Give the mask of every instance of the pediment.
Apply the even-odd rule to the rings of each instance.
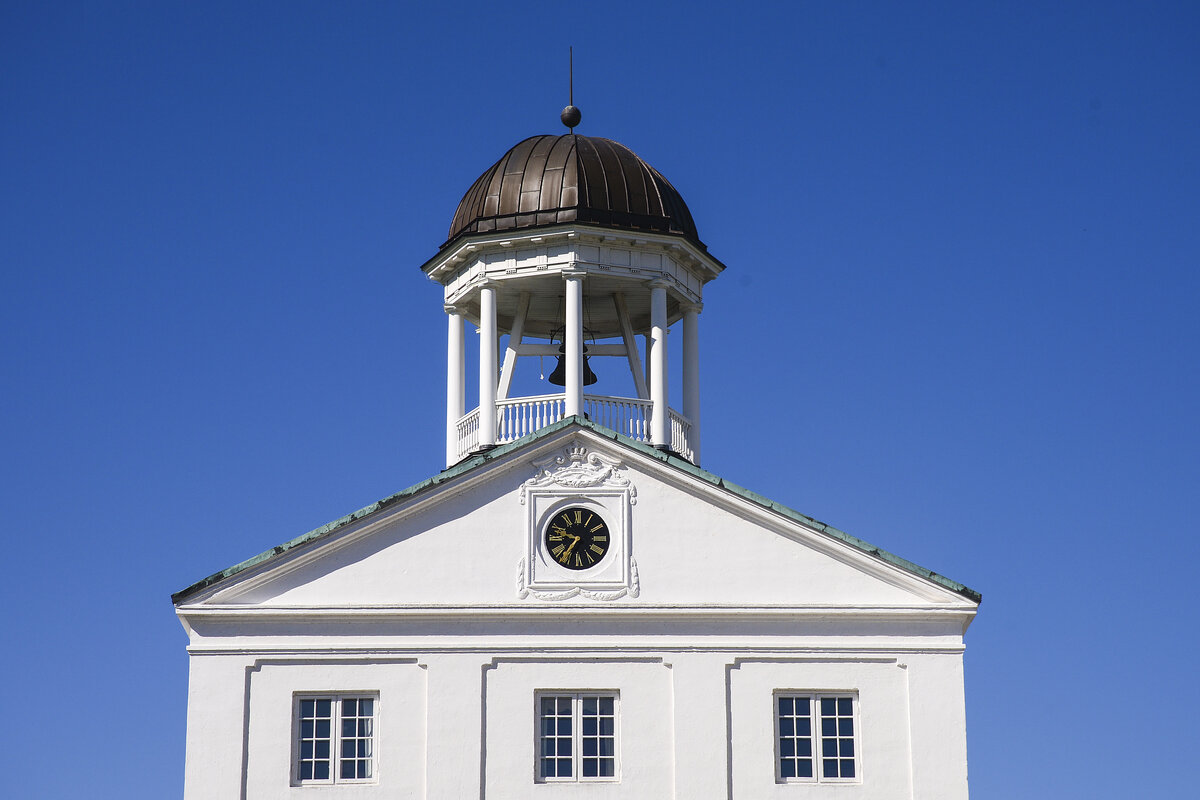
[[[243,569],[234,568],[180,604],[272,608],[540,608],[568,604],[651,609],[693,608],[974,608],[974,599],[945,579],[932,578],[902,560],[872,552],[856,540],[721,483],[714,476],[664,460],[661,456],[576,423],[522,445],[509,447],[460,472],[403,493]],[[591,509],[608,521],[614,537],[624,536],[624,551],[607,550],[598,566],[574,571],[548,562],[540,551],[544,515],[567,508]]]

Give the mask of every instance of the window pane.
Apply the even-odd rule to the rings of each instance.
[[[821,733],[822,779],[852,778],[856,772],[854,759],[855,755],[853,714],[854,710],[854,697],[837,697],[835,698],[821,698],[820,705],[822,714],[820,727]]]
[[[795,762],[792,758],[783,758],[780,763],[780,771],[781,777],[788,778],[796,777]]]
[[[615,698],[606,696],[577,694],[538,698],[538,705],[538,773],[541,778],[564,779],[591,779],[615,776]]]
[[[793,714],[793,698],[787,697],[780,697],[778,700],[778,712],[781,717]]]

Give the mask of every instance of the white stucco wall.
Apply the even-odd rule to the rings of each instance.
[[[334,532],[318,547],[298,550],[220,583],[179,606],[191,643],[186,794],[188,800],[258,798],[652,798],[766,800],[827,798],[965,800],[967,791],[961,636],[975,605],[958,594],[584,432],[571,433],[493,464],[462,481]],[[530,508],[522,503],[521,485],[533,474],[530,463],[568,445],[583,446],[623,460],[621,475],[637,493],[628,511],[627,557],[636,560],[638,584],[614,599],[598,600],[578,595],[551,601],[519,592],[518,565],[531,555]],[[536,782],[535,696],[542,690],[614,692],[618,697],[618,781],[591,785]],[[293,786],[295,696],[320,692],[362,692],[377,697],[376,773],[371,783],[346,786]],[[847,693],[857,698],[858,778],[835,785],[776,782],[774,696],[779,691]]]

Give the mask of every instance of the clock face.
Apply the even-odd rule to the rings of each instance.
[[[588,569],[601,561],[609,550],[611,539],[608,526],[598,513],[587,508],[570,507],[556,513],[550,520],[545,531],[545,547],[551,558],[560,565],[573,570]]]

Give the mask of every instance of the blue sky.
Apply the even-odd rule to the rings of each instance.
[[[439,290],[417,270],[444,239],[455,205],[472,180],[520,138],[560,130],[568,45],[574,45],[580,132],[622,141],[664,173],[686,197],[707,246],[729,269],[707,289],[702,328],[706,468],[983,592],[984,604],[966,639],[968,738],[973,798],[1182,797],[1195,791],[1188,764],[1197,750],[1196,601],[1200,363],[1200,7],[1192,3],[458,3],[444,10],[383,3],[8,3],[0,6],[0,494],[7,526],[0,680],[17,723],[0,732],[8,797],[167,798],[181,794],[187,676],[185,637],[168,601],[171,592],[440,470],[445,325]]]

